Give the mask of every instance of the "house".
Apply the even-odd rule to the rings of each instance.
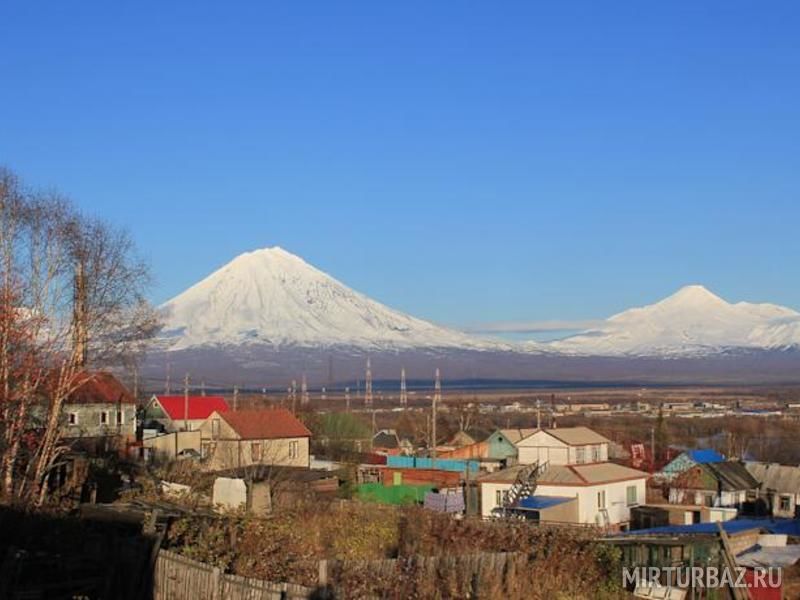
[[[156,423],[167,432],[186,431],[196,430],[214,411],[221,413],[230,410],[227,402],[223,396],[188,396],[188,400],[185,396],[154,395],[145,407],[144,414],[144,421],[146,426],[152,423]]]
[[[650,568],[660,571],[662,587],[640,587],[635,597],[646,598],[699,598],[704,597],[769,599],[774,600],[797,596],[783,590],[784,578],[778,577],[773,580],[766,578],[755,587],[755,569],[792,565],[800,556],[797,549],[786,545],[786,535],[764,535],[764,531],[788,529],[796,533],[797,527],[755,520],[751,521],[738,519],[721,523],[702,523],[689,525],[660,527],[606,537],[600,541],[621,550],[621,566],[631,572],[647,573]],[[680,574],[699,565],[724,567],[729,560],[735,561],[738,573],[733,575],[731,584],[742,575],[742,584],[750,589],[733,590],[726,584],[720,584],[718,594],[702,585],[701,579],[683,578]],[[719,527],[725,530],[727,541],[721,544]]]
[[[528,465],[538,463],[547,463],[551,465],[575,465],[608,462],[610,440],[586,427],[574,427],[572,428],[546,429],[536,430],[530,435],[517,442],[519,464]]]
[[[714,507],[740,508],[747,500],[748,496],[756,493],[759,486],[758,482],[741,462],[732,461],[698,464],[677,476],[670,482],[669,493],[669,504],[687,504]]]
[[[648,529],[657,527],[690,525],[698,523],[707,523],[724,522],[738,517],[738,511],[734,508],[713,507],[690,505],[652,503],[631,509],[631,530]]]
[[[311,433],[302,422],[286,409],[275,408],[271,409],[214,412],[198,426],[201,436],[201,455],[211,470],[239,468],[254,465],[269,465],[310,468],[310,454],[309,450]]]
[[[536,432],[537,430],[532,427],[527,429],[501,429],[496,431],[487,438],[486,442],[489,446],[488,453],[488,458],[503,460],[511,458],[516,459],[518,453],[517,446],[518,442]]]
[[[397,455],[401,453],[399,437],[394,429],[384,429],[375,433],[372,439],[372,448],[374,452]]]
[[[755,499],[764,501],[773,516],[794,518],[798,515],[800,504],[800,467],[783,465],[772,463],[748,462],[744,464],[747,470],[759,484],[759,489],[755,494]]]
[[[558,513],[569,523],[621,527],[625,527],[630,520],[630,509],[645,501],[647,473],[612,463],[562,465],[551,463],[538,478],[530,509],[539,511],[539,518],[544,521],[548,518],[547,510],[559,505]],[[481,516],[492,517],[494,510],[505,506],[509,493],[525,465],[520,465],[479,477]],[[525,498],[519,503],[522,509],[526,509]]]
[[[611,410],[611,406],[607,403],[572,403],[567,406],[567,412],[578,413],[601,412],[608,412]]]
[[[135,440],[137,423],[135,399],[123,384],[111,373],[103,372],[83,372],[76,375],[75,389],[65,400],[62,407],[64,438],[104,438],[118,436],[127,440]]]
[[[474,445],[477,441],[464,431],[461,430],[457,432],[447,444],[447,445],[455,448],[459,448]]]
[[[720,463],[725,460],[721,454],[712,449],[695,449],[684,451],[667,464],[656,476],[656,478],[669,481],[697,465],[701,464]]]

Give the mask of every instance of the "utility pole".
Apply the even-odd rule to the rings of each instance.
[[[350,393],[350,387],[346,387],[345,390],[345,396],[346,410],[349,414],[350,410],[350,402],[351,398]]]
[[[301,406],[307,406],[310,400],[309,395],[306,375],[304,373],[302,377],[301,390]]]
[[[189,373],[187,372],[184,379],[184,431],[189,431],[189,418],[188,420],[189,412]]]
[[[435,386],[432,404],[431,433],[432,443],[431,448],[432,468],[435,469],[436,465],[436,455],[437,433],[436,429],[438,404],[441,399],[441,386],[440,369],[437,367],[435,375]]]
[[[134,376],[133,383],[133,391],[134,399],[138,404],[139,388],[139,375],[138,366],[135,366],[133,376]]]
[[[296,400],[297,384],[297,380],[292,380],[291,390],[290,395],[291,401],[292,413],[296,413]]]
[[[171,386],[170,388],[171,380],[171,363],[167,361],[166,367],[165,396],[169,396],[171,392]]]
[[[655,468],[656,461],[655,438],[655,428],[651,426],[651,472],[654,472]]]
[[[400,400],[400,405],[406,408],[408,403],[407,389],[406,372],[404,366],[401,370]]]
[[[206,389],[205,382],[203,379],[201,382],[201,396],[205,397],[206,395]]]
[[[541,429],[541,410],[540,401],[537,397],[536,401],[537,421],[537,430]]]
[[[238,400],[239,390],[238,385],[234,385],[233,394],[233,410],[236,411],[238,410]]]
[[[366,371],[365,392],[365,407],[371,407],[373,403],[373,386],[371,365],[371,361],[369,357],[367,359]]]

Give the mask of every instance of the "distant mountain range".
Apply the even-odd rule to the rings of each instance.
[[[706,356],[744,349],[751,350],[783,350],[797,347],[800,343],[800,313],[788,308],[772,304],[729,303],[700,285],[691,285],[681,289],[673,295],[657,303],[643,307],[630,309],[609,318],[601,326],[546,345],[550,349],[561,353],[600,356]]]
[[[222,381],[232,377],[264,383],[284,380],[299,371],[311,373],[319,380],[357,377],[365,356],[384,357],[393,365],[384,375],[395,378],[399,363],[432,371],[431,363],[447,365],[456,377],[519,378],[670,378],[703,379],[707,371],[717,379],[725,379],[729,370],[774,379],[790,375],[800,379],[800,312],[773,304],[729,303],[699,285],[688,286],[658,303],[618,313],[591,329],[557,341],[516,343],[484,339],[404,314],[366,297],[279,247],[244,253],[160,307],[165,324],[150,356],[150,368],[157,371],[166,361],[196,372],[211,372]],[[334,357],[338,373],[332,373]]]

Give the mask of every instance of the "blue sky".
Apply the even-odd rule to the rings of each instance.
[[[204,2],[9,2],[0,4],[0,161],[34,185],[59,188],[87,210],[129,227],[158,277],[152,300],[162,302],[243,251],[279,244],[366,294],[418,316],[457,325],[504,321],[592,319],[660,298],[689,283],[702,283],[730,300],[772,301],[800,308],[800,76],[800,5],[795,2],[552,2],[546,3]]]

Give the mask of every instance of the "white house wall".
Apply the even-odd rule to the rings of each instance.
[[[517,443],[519,462],[521,464],[549,463],[551,465],[569,465],[608,462],[608,443],[570,446],[545,431],[538,431]],[[584,453],[581,461],[579,454]]]
[[[539,431],[517,443],[518,453],[518,459],[520,464],[531,464],[547,462],[551,465],[564,465],[569,464],[569,448],[566,444],[544,431]]]
[[[594,525],[604,523],[603,519],[599,518],[600,512],[597,499],[598,492],[606,491],[606,507],[608,511],[609,523],[615,525],[630,521],[630,507],[627,503],[627,488],[635,485],[637,492],[637,504],[644,504],[646,492],[646,478],[634,480],[600,484],[588,486],[561,486],[541,484],[537,486],[535,494],[543,496],[578,497],[578,523]],[[498,507],[496,500],[497,491],[508,491],[513,485],[509,483],[495,483],[483,482],[481,486],[481,513],[483,517],[490,517],[493,509]]]

